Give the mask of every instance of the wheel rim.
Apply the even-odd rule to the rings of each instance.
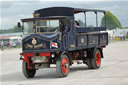
[[[62,61],[62,70],[65,75],[68,71],[69,66],[67,58],[63,58]]]
[[[100,57],[100,53],[98,51],[96,54],[96,65],[99,66],[101,61]]]

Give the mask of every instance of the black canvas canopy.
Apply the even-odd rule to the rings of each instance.
[[[40,9],[35,11],[34,14],[37,14],[38,12],[39,16],[39,17],[43,17],[52,16],[74,16],[75,13],[86,12],[101,12],[105,13],[105,11],[103,10],[87,9],[81,9],[77,8],[65,7],[49,7],[51,8],[46,8]]]

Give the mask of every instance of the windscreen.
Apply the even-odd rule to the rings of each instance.
[[[41,33],[54,32],[58,32],[59,30],[59,20],[38,20],[40,21],[36,21],[36,31],[37,33]]]
[[[52,33],[60,31],[59,30],[59,20],[36,20],[34,21],[28,21],[23,23],[24,33],[24,34],[28,34],[39,33],[50,33],[51,32]]]
[[[30,22],[24,22],[23,26],[24,28],[24,34],[32,34],[33,33],[32,29],[33,31],[33,21],[28,21]]]

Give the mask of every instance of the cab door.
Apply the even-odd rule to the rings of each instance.
[[[71,22],[70,31],[69,30],[67,37],[68,35],[68,49],[71,50],[75,50],[76,48],[76,38],[75,33],[76,35],[76,30],[74,26],[74,20],[69,21]]]

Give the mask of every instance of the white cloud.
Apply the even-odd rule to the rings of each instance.
[[[46,1],[69,1],[76,2],[74,1],[80,2],[84,2],[97,1],[127,1],[125,0],[39,0],[43,2]]]
[[[128,10],[127,12],[128,6],[126,0],[125,2],[117,0],[120,2],[115,2],[115,0],[107,1],[109,0],[78,0],[80,1],[76,0],[63,0],[59,1],[55,0],[52,1],[48,0],[23,0],[25,1],[19,0],[2,0],[2,4],[1,9],[2,10],[1,15],[1,22],[0,27],[1,25],[2,29],[8,28],[12,28],[19,20],[23,18],[27,18],[32,17],[32,14],[34,11],[35,10],[48,7],[59,6],[67,6],[79,8],[85,8],[104,9],[109,10],[120,19],[123,24],[124,25],[128,25],[126,22],[128,19],[127,14],[128,16]],[[97,2],[98,1],[100,2]]]
[[[12,28],[16,25],[17,25],[17,22],[21,22],[19,21],[23,18],[27,18],[32,16],[30,15],[16,15],[18,16],[13,16],[5,17],[1,17],[1,29],[5,29]]]

